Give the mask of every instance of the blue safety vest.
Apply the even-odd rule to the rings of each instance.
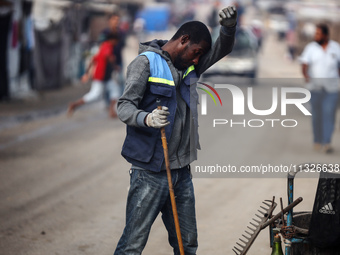
[[[169,67],[165,59],[155,52],[148,51],[141,54],[148,58],[150,66],[150,75],[148,81],[146,90],[138,108],[151,113],[157,106],[157,99],[161,100],[161,105],[169,108],[170,115],[168,117],[170,124],[164,128],[168,142],[172,133],[177,105],[176,96],[176,87]],[[127,161],[136,166],[152,171],[159,172],[161,168],[164,158],[163,149],[161,141],[160,129],[145,127],[141,127],[127,126],[127,135],[122,150],[122,155]],[[198,137],[197,110],[198,96],[195,85],[198,77],[195,71],[194,66],[190,66],[183,76],[180,86],[180,92],[182,97],[191,110],[193,115],[197,135],[197,139],[196,143],[198,148]],[[192,102],[190,104],[190,97]]]

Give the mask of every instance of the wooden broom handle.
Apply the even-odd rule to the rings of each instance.
[[[180,255],[185,255],[184,251],[182,238],[181,236],[180,227],[177,210],[174,191],[173,188],[171,173],[169,159],[167,141],[166,136],[165,129],[163,126],[161,129],[161,137],[164,154],[166,169],[167,176],[168,180],[169,189],[171,202],[174,219],[175,226],[178,242],[180,253]],[[157,108],[161,110],[163,106],[160,105],[159,104]],[[161,101],[157,101],[158,104]]]

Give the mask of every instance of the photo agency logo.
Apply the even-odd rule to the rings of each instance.
[[[253,87],[248,87],[244,93],[240,87],[229,84],[216,84],[213,86],[198,81],[197,89],[203,91],[200,95],[200,114],[204,116],[208,115],[208,94],[216,106],[223,107],[227,112],[232,107],[232,117],[238,117],[237,119],[215,118],[211,121],[214,128],[221,125],[227,125],[231,127],[247,127],[258,128],[267,125],[274,127],[279,125],[286,128],[291,127],[295,127],[298,125],[298,121],[293,118],[288,118],[287,113],[287,106],[295,107],[305,116],[311,116],[311,114],[304,104],[310,101],[311,95],[310,91],[304,88],[296,87],[275,87],[271,88],[271,98],[260,98],[261,100],[270,101],[271,99],[271,105],[265,109],[258,109],[254,106],[255,96]],[[222,102],[221,96],[227,93],[232,96],[232,100]],[[244,117],[250,115],[246,113],[253,114],[257,118],[243,119],[241,117],[241,122],[239,116]],[[276,118],[270,117],[279,111],[280,118]],[[217,109],[209,109],[215,116],[217,112]],[[219,105],[217,101],[216,96],[219,102]],[[257,101],[261,101],[258,98]]]
[[[203,88],[198,86],[197,88],[205,92],[208,93],[206,94],[202,94],[201,97],[201,114],[203,115],[207,115],[207,100],[207,94],[210,96],[212,99],[215,105],[217,105],[215,98],[210,91],[206,89],[207,88],[208,88],[216,95],[219,100],[221,107],[222,105],[222,101],[219,94],[217,92],[213,87],[207,84],[200,82],[198,82],[199,85],[207,87],[205,88]]]

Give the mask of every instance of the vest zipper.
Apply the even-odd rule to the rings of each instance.
[[[180,111],[179,112],[178,108],[176,108],[176,111],[179,116],[179,117],[181,121],[181,128],[180,141],[177,147],[176,152],[176,157],[179,164],[179,168],[183,168],[182,167],[181,163],[179,159],[178,153],[182,140],[183,128],[184,130],[182,118]]]

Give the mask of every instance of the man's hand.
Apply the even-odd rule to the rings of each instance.
[[[308,72],[308,65],[306,64],[302,64],[302,72],[305,79],[305,82],[308,83],[309,83],[310,79]]]
[[[222,26],[227,27],[232,27],[236,25],[237,21],[237,14],[236,7],[234,6],[230,6],[226,8],[225,8],[219,12],[220,19],[219,22]]]
[[[162,106],[162,109],[156,109],[147,115],[145,121],[147,126],[150,127],[157,128],[161,128],[166,126],[170,124],[171,123],[167,120],[167,116],[171,113],[168,111],[168,107],[164,106]]]

